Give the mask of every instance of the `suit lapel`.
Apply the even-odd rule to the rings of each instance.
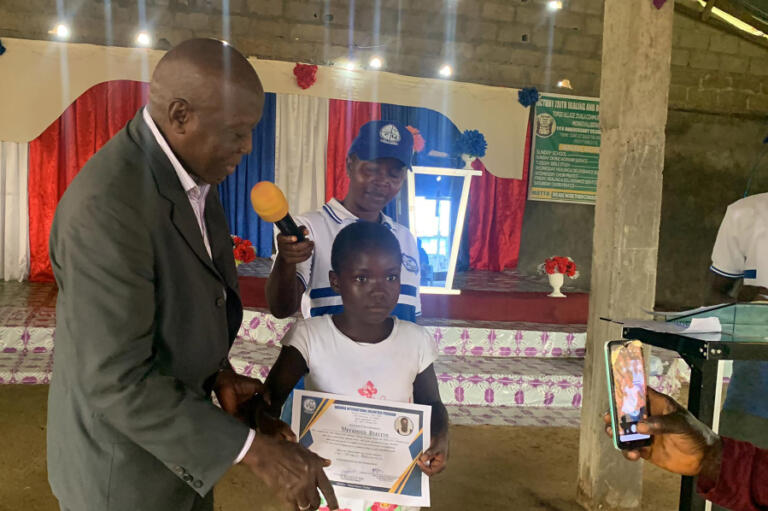
[[[214,265],[206,250],[197,220],[187,196],[175,171],[168,158],[157,143],[154,136],[142,117],[142,108],[130,122],[129,131],[134,139],[149,158],[151,168],[160,194],[172,204],[171,220],[175,227],[201,262],[221,280],[225,280]]]
[[[230,288],[237,291],[237,276],[234,263],[233,248],[230,236],[218,236],[217,233],[229,233],[223,209],[219,200],[217,188],[212,187],[208,194],[206,201],[205,214],[205,219],[209,235],[209,241],[213,258],[214,265],[220,274],[224,277],[225,281]]]

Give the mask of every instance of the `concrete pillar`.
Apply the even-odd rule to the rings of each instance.
[[[586,509],[615,510],[640,509],[642,490],[642,466],[638,463],[629,463],[614,449],[609,438],[604,435],[601,415],[609,407],[603,352],[604,342],[621,337],[621,329],[598,319],[602,317],[624,318],[644,316],[642,309],[651,309],[654,304],[660,217],[662,196],[662,178],[670,73],[674,2],[670,0],[660,9],[654,8],[652,0],[605,0],[600,106],[601,144],[593,249],[588,345],[584,374],[584,397],[580,437],[578,500]]]

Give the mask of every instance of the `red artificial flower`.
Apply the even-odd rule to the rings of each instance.
[[[234,258],[238,261],[243,263],[247,263],[252,262],[255,258],[255,254],[253,248],[250,244],[250,242],[246,243],[244,242],[234,248]]]
[[[544,265],[544,269],[547,274],[561,273],[570,277],[574,277],[578,271],[574,262],[569,257],[555,256],[554,257],[546,259]]]
[[[296,78],[298,84],[302,89],[306,89],[312,86],[317,81],[317,76],[318,66],[306,64],[296,63],[293,72]]]
[[[406,129],[413,135],[414,143],[414,152],[420,152],[424,149],[425,145],[425,141],[423,137],[418,129],[412,126],[406,126]]]
[[[243,240],[239,236],[233,235],[232,234],[232,239],[235,245],[239,245]]]

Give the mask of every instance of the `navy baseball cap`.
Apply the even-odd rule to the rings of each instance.
[[[413,154],[413,136],[404,124],[395,121],[378,120],[368,122],[361,127],[357,136],[353,141],[348,151],[348,155],[355,154],[362,160],[367,161],[383,158],[395,158],[402,162],[404,166],[410,168]]]

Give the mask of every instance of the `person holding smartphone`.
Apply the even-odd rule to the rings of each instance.
[[[637,424],[638,433],[651,435],[652,440],[650,445],[634,449],[622,450],[622,454],[630,461],[643,459],[661,468],[676,474],[688,476],[698,476],[697,490],[704,498],[733,511],[768,511],[768,450],[759,448],[751,443],[719,436],[679,404],[667,396],[648,388],[647,393],[651,415]],[[606,435],[613,436],[610,413],[605,413],[604,418]]]

